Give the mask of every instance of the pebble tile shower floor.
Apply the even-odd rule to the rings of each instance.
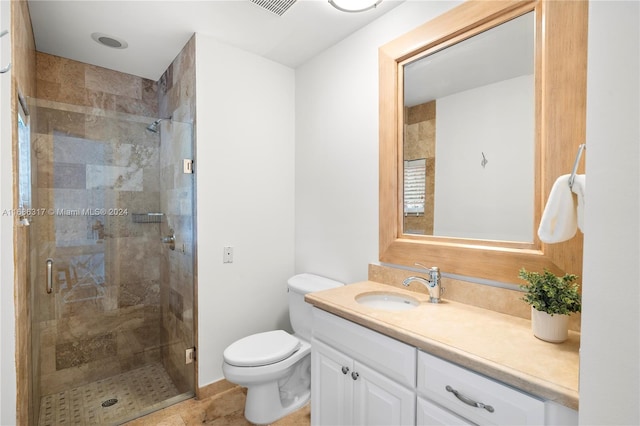
[[[103,425],[116,424],[131,417],[153,405],[175,396],[179,393],[161,364],[155,363],[134,370],[55,394],[43,396],[41,400],[39,426],[79,425]],[[119,402],[103,408],[103,402],[116,398]]]

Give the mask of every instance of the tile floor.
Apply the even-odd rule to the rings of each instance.
[[[188,426],[192,425],[243,426],[252,425],[243,417],[246,394],[246,389],[239,386],[202,400],[191,398],[125,423],[121,423],[131,418],[132,414],[151,410],[155,404],[162,404],[166,400],[180,397],[177,390],[166,372],[158,362],[137,369],[66,391],[41,397],[39,426],[63,426],[67,425],[80,426],[111,425],[123,424],[127,426]],[[310,426],[310,408],[308,404],[295,412],[273,424],[275,426]],[[105,407],[103,403],[116,398],[118,403]]]
[[[160,402],[178,396],[178,391],[160,363],[153,363],[134,370],[58,393],[41,397],[40,414],[38,426],[87,425],[100,425],[117,424],[137,413],[147,410]],[[109,406],[109,401],[117,398],[117,403]]]
[[[243,413],[246,394],[246,389],[238,386],[203,400],[190,399],[127,423],[124,426],[181,426],[202,425],[229,426],[245,426],[252,425],[244,417]],[[272,426],[310,426],[310,406],[308,404],[286,417],[275,422]]]

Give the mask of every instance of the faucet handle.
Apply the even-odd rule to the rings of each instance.
[[[416,261],[414,265],[419,266],[423,268],[431,273],[438,273],[439,275],[439,267],[435,266],[434,266],[430,268]]]

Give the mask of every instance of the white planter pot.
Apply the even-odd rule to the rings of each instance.
[[[531,307],[531,315],[533,334],[538,338],[545,341],[556,343],[564,342],[568,337],[568,329],[569,315],[563,315],[557,314],[551,315],[545,312],[539,311]]]

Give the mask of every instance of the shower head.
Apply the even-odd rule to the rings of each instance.
[[[159,123],[163,120],[169,120],[173,117],[169,117],[167,118],[161,118],[156,120],[149,125],[148,125],[146,129],[154,133],[158,133],[159,131]]]
[[[154,133],[158,133],[158,125],[161,120],[162,119],[159,119],[149,124],[146,129]]]

